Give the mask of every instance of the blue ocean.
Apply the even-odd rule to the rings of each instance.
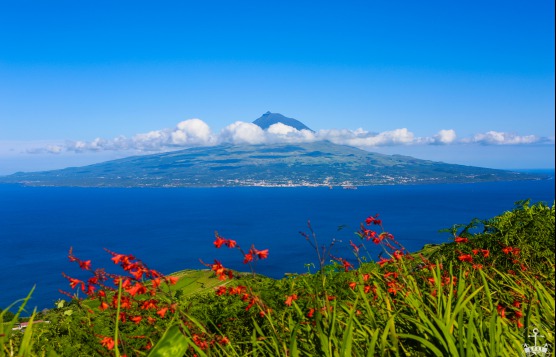
[[[204,269],[202,262],[211,263],[215,258],[232,269],[248,270],[238,250],[214,249],[214,231],[248,249],[253,243],[257,249],[269,249],[269,258],[257,263],[256,272],[279,279],[286,273],[304,272],[317,261],[315,252],[299,232],[309,232],[306,223],[310,221],[320,245],[327,245],[336,240],[332,253],[336,256],[354,259],[348,242],[360,239],[354,234],[367,216],[378,214],[383,221],[384,229],[389,232],[410,251],[419,250],[424,244],[447,242],[451,236],[438,230],[460,223],[467,223],[474,218],[486,219],[513,208],[515,201],[529,199],[533,202],[543,201],[552,206],[555,196],[554,180],[490,183],[360,187],[356,190],[320,188],[183,188],[159,189],[129,188],[122,189],[102,188],[26,187],[14,185],[0,185],[0,261],[1,273],[0,308],[26,296],[36,284],[30,305],[40,309],[53,307],[54,300],[65,297],[57,290],[68,289],[67,280],[62,277],[62,272],[75,277],[85,277],[75,264],[68,261],[67,254],[71,246],[77,258],[92,260],[93,269],[102,267],[118,272],[103,247],[118,253],[135,255],[151,268],[167,273],[187,269]]]

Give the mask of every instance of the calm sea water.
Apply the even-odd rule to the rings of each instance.
[[[288,272],[305,272],[307,263],[316,262],[315,252],[299,233],[306,230],[309,219],[321,244],[328,245],[333,239],[342,240],[334,246],[334,255],[349,258],[353,256],[348,246],[349,240],[359,239],[353,234],[368,215],[380,214],[385,228],[410,250],[417,250],[427,243],[439,243],[449,240],[449,234],[437,232],[458,223],[467,223],[473,218],[488,218],[513,208],[515,200],[530,199],[534,202],[543,201],[551,205],[555,198],[553,180],[497,183],[362,187],[356,190],[317,188],[126,189],[22,187],[14,185],[0,185],[0,307],[4,307],[25,296],[36,283],[31,305],[40,309],[53,307],[53,302],[62,296],[57,290],[69,288],[61,272],[78,277],[85,277],[75,264],[68,263],[67,251],[72,246],[75,255],[83,259],[91,259],[94,267],[105,267],[117,272],[104,248],[120,253],[133,254],[152,268],[168,273],[188,268],[204,269],[199,259],[209,263],[217,258],[230,268],[245,270],[239,251],[213,248],[215,229],[224,237],[234,239],[246,249],[253,243],[258,249],[270,249],[269,259],[259,262],[255,271],[278,279]]]

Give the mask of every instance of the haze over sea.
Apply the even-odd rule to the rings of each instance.
[[[321,245],[328,245],[334,238],[342,241],[335,244],[332,254],[354,260],[348,243],[359,239],[354,233],[368,215],[380,214],[385,230],[390,232],[410,251],[419,250],[424,244],[447,242],[451,235],[437,231],[459,223],[467,223],[474,218],[486,219],[513,208],[516,201],[530,199],[534,202],[543,201],[552,206],[555,196],[554,184],[552,180],[485,183],[360,187],[356,190],[317,188],[174,188],[170,189],[31,187],[0,185],[0,285],[0,307],[4,308],[18,299],[25,297],[35,283],[36,288],[30,304],[40,309],[53,307],[53,301],[63,297],[57,289],[70,289],[61,273],[83,278],[88,276],[67,260],[68,248],[73,247],[76,257],[92,260],[93,268],[105,267],[110,271],[117,272],[104,248],[120,253],[135,255],[149,266],[166,274],[185,269],[204,269],[199,259],[209,263],[218,258],[227,267],[247,271],[237,250],[214,249],[213,243],[215,230],[246,248],[253,244],[259,249],[269,249],[269,258],[256,266],[256,272],[280,279],[286,273],[307,271],[306,263],[316,262],[315,253],[298,231],[307,231],[307,219],[311,222]]]

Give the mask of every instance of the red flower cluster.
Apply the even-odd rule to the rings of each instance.
[[[119,264],[128,275],[107,274],[103,269],[92,270],[90,260],[81,260],[75,256],[71,247],[68,255],[70,262],[76,262],[82,270],[90,271],[93,276],[85,281],[71,277],[63,273],[62,274],[69,282],[71,289],[79,288],[91,299],[97,299],[101,302],[98,307],[99,311],[113,310],[114,313],[119,307],[120,313],[116,318],[123,323],[130,321],[138,325],[144,322],[152,325],[156,320],[156,316],[161,319],[167,316],[168,311],[174,313],[177,307],[176,303],[164,301],[159,298],[164,293],[160,289],[161,284],[174,285],[179,281],[177,277],[166,277],[158,271],[151,269],[131,255],[119,254],[106,250],[112,257],[113,264]],[[100,344],[109,350],[114,349],[116,342],[110,337],[98,335]],[[142,348],[146,349],[150,348],[150,342],[147,338]],[[65,295],[75,298],[75,296],[62,291]],[[128,338],[138,338],[138,336],[132,336]],[[121,286],[121,293],[117,292]],[[118,344],[125,342],[119,340]],[[113,286],[108,284],[112,282]]]

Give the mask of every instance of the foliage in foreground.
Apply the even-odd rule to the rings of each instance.
[[[87,300],[74,299],[39,317],[52,323],[33,325],[23,333],[10,331],[18,316],[0,330],[1,355],[62,355],[66,356],[121,355],[273,356],[464,356],[471,355],[508,356],[521,355],[524,343],[533,344],[529,337],[533,328],[543,333],[543,343],[554,344],[555,317],[554,296],[554,208],[541,203],[519,202],[514,210],[485,221],[477,221],[452,228],[453,242],[431,247],[410,255],[396,242],[392,234],[384,231],[377,216],[368,217],[357,233],[360,241],[350,242],[356,260],[331,256],[330,250],[320,245],[313,231],[303,235],[313,247],[321,263],[318,271],[312,274],[292,275],[280,280],[269,279],[255,274],[241,274],[227,269],[217,260],[208,265],[211,277],[203,282],[208,290],[190,289],[193,280],[174,276],[166,277],[131,256],[110,252],[113,261],[124,269],[123,275],[109,275],[101,269],[93,270],[89,261],[79,259],[70,252],[70,259],[92,275],[89,279],[76,279],[66,275],[71,287],[87,295]],[[243,249],[233,240],[224,238],[216,233],[215,248],[238,249],[244,262],[249,265],[268,256],[269,250]],[[359,254],[366,250],[365,243],[383,250],[385,257],[376,262],[364,263]]]

